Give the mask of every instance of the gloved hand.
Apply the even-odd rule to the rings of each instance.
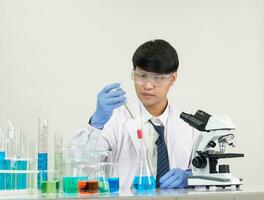
[[[173,169],[168,172],[159,179],[160,187],[162,189],[177,189],[175,188],[181,189],[187,187],[187,178],[190,176],[192,176],[192,174],[191,170],[187,170],[185,171],[179,168],[174,168],[176,169]]]
[[[114,109],[119,107],[124,104],[126,100],[125,93],[120,87],[120,83],[112,83],[114,84],[107,85],[97,96],[97,105],[96,110],[91,119],[91,125],[96,128],[101,129],[102,129],[105,124],[110,118],[112,115]]]

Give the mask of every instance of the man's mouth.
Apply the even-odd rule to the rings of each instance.
[[[142,95],[147,97],[151,97],[155,95],[150,93],[144,92],[143,91]]]

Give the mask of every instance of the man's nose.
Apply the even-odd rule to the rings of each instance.
[[[147,79],[144,85],[144,89],[145,89],[149,90],[154,88],[154,86],[152,82],[148,79]]]

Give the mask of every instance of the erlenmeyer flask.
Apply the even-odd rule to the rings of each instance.
[[[99,192],[102,193],[109,193],[110,191],[109,183],[106,176],[106,169],[105,169],[107,165],[105,164],[107,163],[102,162],[100,163],[98,163],[96,172],[97,174],[98,184],[99,188]]]
[[[147,148],[145,153],[143,144],[141,140],[142,140],[142,132],[140,135],[138,132],[138,139],[139,139],[141,144],[140,155],[139,165],[137,169],[136,175],[134,178],[133,184],[133,188],[138,191],[150,191],[155,189],[156,187],[155,179],[151,170],[148,160],[149,151]]]

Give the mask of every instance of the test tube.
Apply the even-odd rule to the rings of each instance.
[[[62,191],[62,185],[63,169],[63,153],[62,148],[63,144],[62,135],[58,133],[55,133],[54,136],[54,149],[55,167],[54,165],[55,170],[57,173],[58,179],[60,183],[60,187],[59,189],[61,193]]]
[[[5,133],[3,129],[0,129],[0,170],[5,170]],[[4,190],[5,188],[5,180],[6,178],[5,173],[0,173],[0,190]]]
[[[14,149],[15,154],[18,159],[18,160],[15,161],[15,169],[18,170],[27,170],[28,160],[26,153],[26,141],[23,132],[20,130],[16,130],[15,133],[15,151]],[[27,175],[26,173],[18,173],[17,176],[16,189],[26,189],[26,185]]]
[[[0,128],[0,160],[3,160],[5,157],[5,135],[4,130]]]
[[[48,119],[46,118],[42,119],[39,119],[38,139],[38,170],[41,171],[47,171],[48,161]],[[45,173],[39,173],[38,176],[38,188],[40,188],[40,179],[43,180],[45,179],[46,175]],[[39,177],[42,176],[44,177]]]

